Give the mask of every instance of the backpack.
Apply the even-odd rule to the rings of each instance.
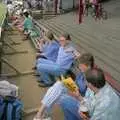
[[[0,97],[0,120],[21,120],[22,118],[22,111],[23,105],[21,101],[14,97],[8,96],[4,98],[2,97]]]

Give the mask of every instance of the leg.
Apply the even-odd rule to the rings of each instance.
[[[80,116],[78,112],[79,107],[80,103],[79,101],[72,97],[68,95],[64,95],[59,99],[58,103],[62,109],[64,113],[65,120],[81,120]]]
[[[52,61],[46,59],[40,58],[37,62],[37,70],[40,74],[42,72],[47,73],[53,75],[57,75],[58,76],[66,71],[59,66],[59,65]]]
[[[52,78],[51,80],[51,76],[53,76],[58,76],[65,73],[65,70],[64,70],[57,64],[49,60],[44,59],[40,59],[38,60],[39,62],[37,65],[37,69],[38,73],[41,73],[41,77],[40,75],[42,81],[44,81],[46,83],[50,82],[48,81],[55,82],[55,80],[52,80],[55,78],[53,77]]]

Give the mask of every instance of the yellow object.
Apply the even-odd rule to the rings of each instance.
[[[76,84],[71,77],[66,78],[66,80],[62,75],[61,77],[62,81],[65,86],[72,92],[76,92],[78,89],[77,85]]]

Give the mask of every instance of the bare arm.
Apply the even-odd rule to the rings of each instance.
[[[42,104],[40,108],[35,117],[35,118],[40,119],[42,119],[44,115],[45,109],[46,108],[45,105]]]

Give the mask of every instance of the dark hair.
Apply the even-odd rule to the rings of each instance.
[[[90,53],[86,53],[82,54],[80,58],[78,60],[80,64],[85,64],[91,67],[92,69],[94,66],[94,58],[92,54]]]
[[[7,1],[7,4],[12,4],[12,1]]]
[[[75,82],[76,77],[74,73],[70,70],[68,70],[64,76],[66,78],[71,77]]]
[[[66,33],[63,33],[62,36],[67,40],[71,40],[70,34]]]
[[[105,80],[104,72],[99,68],[94,68],[90,70],[89,70],[85,73],[87,82],[90,83],[95,87],[100,89],[100,88],[104,87],[105,83],[106,83]]]
[[[48,39],[53,40],[54,38],[54,37],[53,33],[49,31],[48,33],[47,31],[46,37],[47,35]]]
[[[28,12],[24,12],[24,14],[23,12],[24,16],[28,18],[29,14]]]
[[[76,77],[74,73],[70,70],[68,70],[68,71],[63,75],[65,79],[66,78],[71,77],[75,82]],[[61,76],[58,76],[59,79],[61,79]]]

